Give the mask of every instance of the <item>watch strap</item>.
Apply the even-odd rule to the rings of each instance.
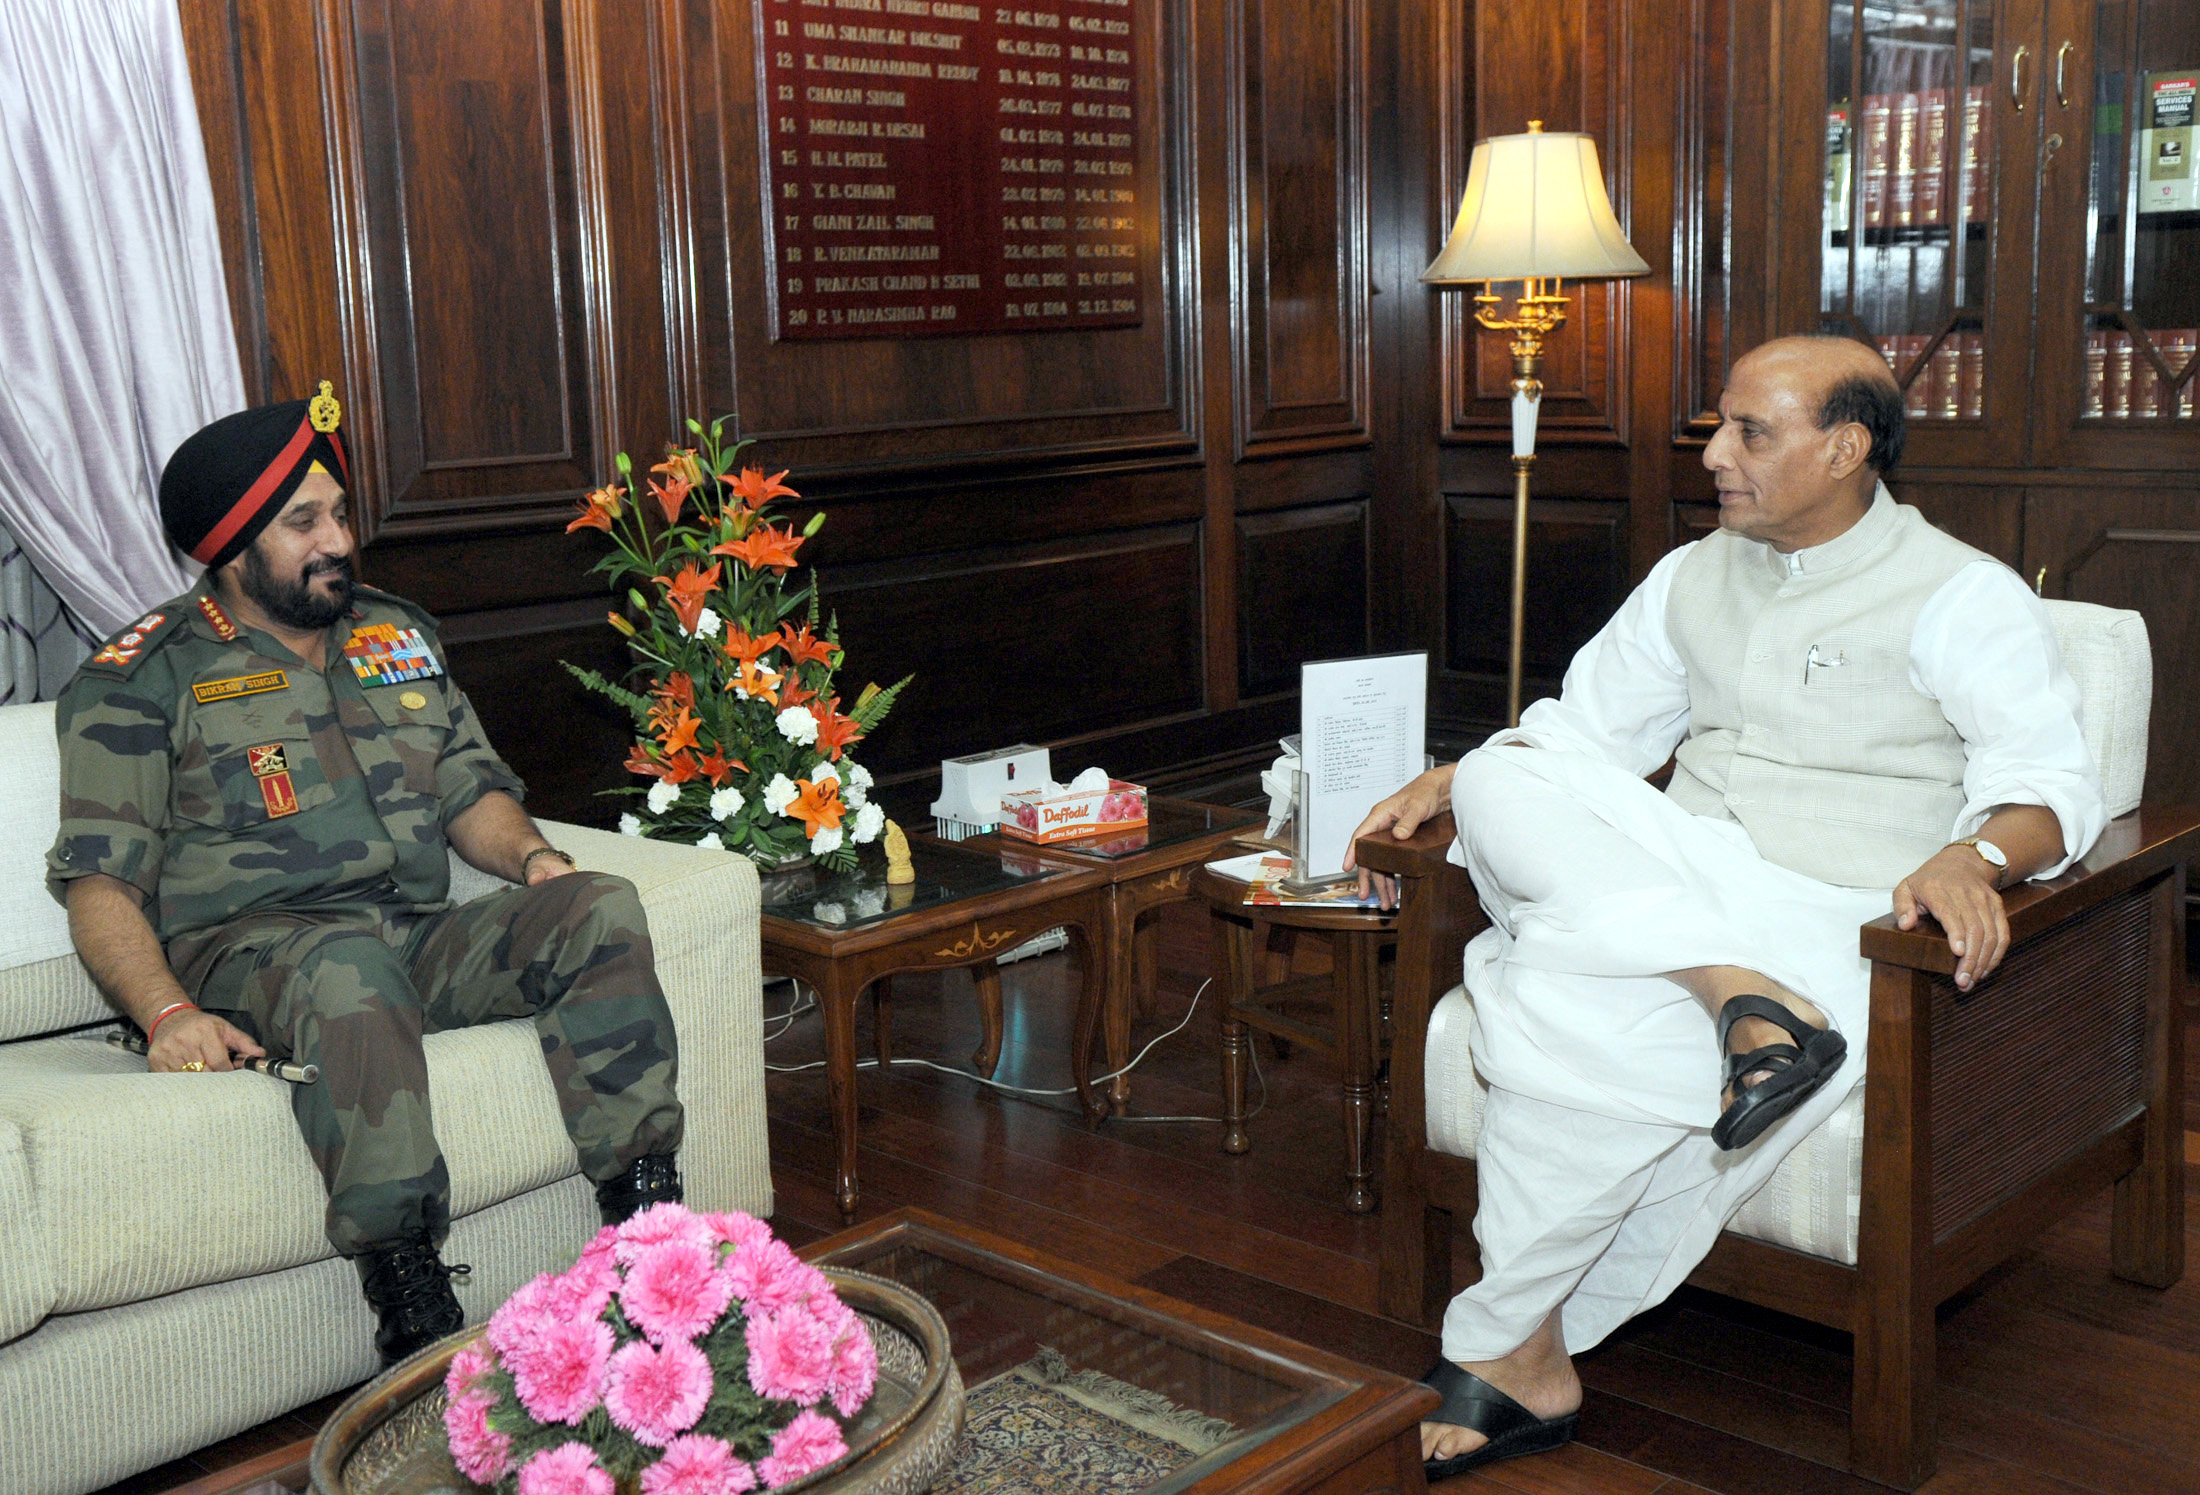
[[[554,857],[563,862],[569,868],[576,868],[577,864],[569,854],[558,848],[546,845],[533,849],[522,860],[520,882],[524,885],[534,861],[539,857],[548,856]]]

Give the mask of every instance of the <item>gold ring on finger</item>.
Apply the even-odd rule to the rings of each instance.
[[[191,1060],[182,1065],[182,1069],[186,1072],[203,1072],[206,1067],[203,1061]]]

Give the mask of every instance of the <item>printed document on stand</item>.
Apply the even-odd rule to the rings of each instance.
[[[1351,834],[1377,802],[1401,789],[1423,769],[1426,732],[1427,654],[1413,653],[1310,663],[1302,665],[1302,756],[1305,788],[1300,810],[1306,821],[1306,879],[1339,875]]]

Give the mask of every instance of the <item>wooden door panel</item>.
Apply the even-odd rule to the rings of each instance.
[[[1629,591],[1628,506],[1624,500],[1537,499],[1530,514],[1522,704],[1555,693],[1573,655],[1607,620]],[[1446,717],[1501,721],[1508,664],[1513,508],[1509,499],[1448,494],[1444,570],[1446,633],[1438,687]]]
[[[1237,521],[1240,695],[1248,697],[1296,689],[1299,665],[1307,660],[1358,655],[1369,651],[1367,544],[1368,504],[1363,500],[1243,516]]]

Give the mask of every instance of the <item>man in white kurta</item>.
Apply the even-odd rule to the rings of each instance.
[[[1720,490],[1721,532],[1668,554],[1570,665],[1561,691],[1453,767],[1435,770],[1377,809],[1359,834],[1391,827],[1401,836],[1448,803],[1491,926],[1466,951],[1475,1065],[1490,1089],[1477,1150],[1483,1278],[1446,1312],[1443,1356],[1545,1423],[1488,1445],[1477,1428],[1424,1424],[1432,1474],[1561,1442],[1582,1396],[1569,1359],[1680,1285],[1737,1209],[1862,1080],[1868,979],[1857,926],[1887,912],[1940,919],[1961,959],[1959,987],[1987,979],[2009,942],[1997,888],[2057,872],[2090,847],[2105,822],[2099,779],[2078,727],[2078,700],[2040,603],[2009,568],[1935,530],[1878,482],[1901,451],[1901,397],[1875,354],[1849,340],[1791,339],[1766,345],[1735,365],[1707,460]],[[1757,1137],[1729,1152],[1714,1144],[1713,1123],[1770,1069],[1725,1090],[1714,1020],[1729,997],[1767,995],[1809,1026],[1845,1036],[1847,1060]],[[1736,1023],[1732,1053],[1791,1038],[1761,1018]],[[1671,757],[1675,772],[1664,794],[1644,781]]]

